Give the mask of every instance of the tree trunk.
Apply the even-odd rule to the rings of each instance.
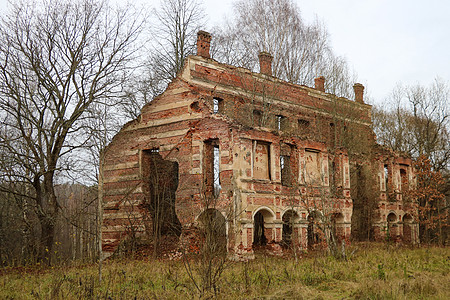
[[[55,229],[54,220],[51,219],[53,218],[46,218],[44,219],[40,219],[41,227],[41,244],[40,255],[39,259],[49,265],[51,264],[51,256],[54,243],[54,237]]]

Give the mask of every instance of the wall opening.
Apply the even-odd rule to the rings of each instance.
[[[222,254],[226,253],[227,249],[226,222],[225,217],[216,209],[209,208],[202,212],[198,218],[199,226],[201,230],[204,241],[204,247],[206,247],[207,253],[214,254]]]
[[[281,178],[281,182],[283,186],[290,186],[294,184],[296,179],[294,175],[298,170],[298,163],[296,158],[296,154],[294,150],[295,149],[293,145],[282,143],[280,149],[280,162]]]
[[[401,187],[401,191],[407,191],[408,189],[408,180],[407,171],[405,167],[401,167],[400,170]]]
[[[308,216],[307,241],[308,239],[308,248],[313,248],[313,246],[320,243],[321,241],[321,232],[319,226],[320,221],[321,217],[321,213],[317,211],[312,211]]]
[[[302,119],[298,119],[298,132],[299,136],[303,137],[307,137],[309,133],[310,129],[310,121],[308,120]]]
[[[215,97],[214,99],[213,97],[213,112],[214,114],[219,113],[223,113],[224,111],[224,103],[223,99]]]
[[[265,235],[264,221],[264,217],[261,211],[259,211],[255,214],[254,219],[254,234],[253,245],[257,246],[261,246],[266,245],[267,241],[267,239]]]
[[[335,162],[330,160],[329,163],[329,170],[330,170],[329,174],[329,178],[330,190],[332,193],[332,194],[336,194],[336,190],[337,186],[336,179],[337,175],[336,174],[336,164]]]
[[[281,181],[282,185],[286,186],[290,185],[291,172],[290,157],[291,156],[285,155],[280,155],[280,159],[281,177]]]
[[[145,205],[150,214],[152,223],[152,232],[155,239],[159,239],[161,236],[170,235],[180,236],[181,232],[181,224],[175,212],[176,192],[178,185],[178,178],[179,172],[178,167],[178,163],[168,160],[164,160],[157,149],[143,151],[142,159],[143,165],[142,164],[145,187]]]
[[[255,213],[254,218],[254,222],[253,246],[262,246],[266,245],[268,241],[272,240],[272,228],[267,225],[272,223],[274,216],[268,209],[262,209]]]
[[[253,110],[253,125],[256,126],[262,126],[262,120],[263,115],[262,111],[258,110]]]
[[[336,134],[335,125],[334,123],[330,123],[329,126],[329,138],[330,148],[334,149],[335,148]]]
[[[396,214],[392,212],[388,214],[387,219],[387,239],[393,241],[396,239],[397,235],[397,226],[396,221],[397,223],[397,216],[395,215]]]
[[[207,199],[210,199],[219,197],[221,189],[220,176],[220,158],[219,139],[211,139],[204,142],[204,169],[205,195]]]
[[[276,118],[276,129],[280,131],[285,131],[288,127],[288,120],[285,116],[279,115],[277,115]]]
[[[388,191],[389,177],[389,173],[388,166],[386,163],[384,166],[384,190],[387,191]]]
[[[413,239],[413,235],[412,237],[413,232],[412,227],[413,217],[409,214],[405,214],[403,217],[403,241],[408,244],[412,243]]]
[[[331,218],[332,232],[337,242],[338,242],[342,241],[345,237],[344,218],[343,214],[341,213],[334,213]]]
[[[289,210],[284,213],[284,214],[282,218],[283,223],[282,232],[282,244],[284,247],[288,247],[292,245],[293,241],[295,244],[294,235],[292,234],[295,234],[294,225],[298,220],[299,218],[298,214],[294,211],[293,210]]]

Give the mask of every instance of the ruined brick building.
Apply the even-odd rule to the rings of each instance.
[[[209,50],[211,37],[207,32],[198,32],[197,55],[188,57],[183,69],[162,94],[143,107],[139,117],[125,125],[104,151],[101,173],[100,194],[104,209],[102,233],[103,251],[110,254],[124,240],[131,235],[151,239],[155,229],[163,235],[179,236],[201,226],[205,219],[213,219],[219,226],[215,233],[225,238],[228,251],[250,254],[255,245],[295,242],[300,248],[306,248],[319,241],[316,225],[327,220],[333,225],[328,227],[339,239],[360,238],[383,239],[387,237],[408,242],[418,242],[413,206],[405,191],[415,182],[410,159],[404,158],[377,145],[371,126],[371,106],[364,103],[362,84],[354,84],[355,100],[350,100],[325,92],[325,77],[315,78],[315,88],[289,83],[271,76],[271,54],[261,52],[260,57],[260,73],[220,63],[210,58]]]

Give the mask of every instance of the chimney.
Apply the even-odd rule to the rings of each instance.
[[[355,83],[353,86],[354,91],[355,95],[355,101],[359,103],[364,103],[363,98],[364,91],[364,87],[363,85],[359,83]]]
[[[205,58],[210,58],[210,45],[211,37],[210,33],[209,33],[205,31],[199,31],[197,34],[197,55],[201,56]]]
[[[324,85],[325,81],[325,77],[321,76],[319,77],[318,77],[314,79],[315,85],[315,89],[319,90],[320,91],[325,92],[325,88]]]
[[[272,59],[273,59],[272,55],[266,52],[260,52],[258,56],[259,57],[260,67],[260,73],[267,75],[272,76]]]

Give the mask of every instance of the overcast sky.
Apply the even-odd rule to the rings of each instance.
[[[357,74],[360,82],[366,86],[368,92],[374,103],[381,104],[397,83],[410,84],[420,83],[428,86],[437,75],[447,81],[450,81],[450,1],[446,0],[294,0],[300,8],[303,17],[306,22],[312,22],[316,17],[323,22],[328,30],[335,53],[346,58],[352,68]],[[209,17],[209,27],[219,25],[225,15],[232,17],[232,0],[204,0],[205,10]],[[140,0],[135,2],[146,3],[153,8],[160,0]],[[7,0],[0,0],[0,10],[3,14]]]
[[[445,0],[317,0],[295,0],[305,21],[312,22],[316,17],[325,24],[330,36],[335,54],[346,57],[350,65],[357,74],[359,79],[366,87],[370,96],[375,103],[382,104],[386,97],[397,83],[410,84],[420,83],[428,86],[438,76],[447,81],[450,81],[450,1]],[[225,13],[230,16],[232,12],[232,0],[206,0],[207,13],[211,16],[217,14],[210,21],[220,17]]]

